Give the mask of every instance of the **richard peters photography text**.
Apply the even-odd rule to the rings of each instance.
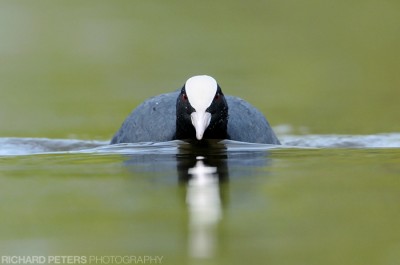
[[[162,264],[164,257],[162,256],[149,256],[145,255],[141,256],[11,256],[13,255],[7,256],[3,255],[5,256],[1,256],[1,264],[61,264],[59,265],[66,264]]]

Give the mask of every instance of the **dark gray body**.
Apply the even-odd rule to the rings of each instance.
[[[176,101],[180,91],[160,95],[147,100],[136,108],[126,119],[111,141],[111,144],[124,143],[147,142],[160,142],[173,140],[176,128]],[[276,144],[280,143],[265,117],[254,107],[247,102],[239,98],[225,95],[226,100],[229,108],[228,129],[228,134],[231,140],[255,143]]]

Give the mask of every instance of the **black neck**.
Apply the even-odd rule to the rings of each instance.
[[[183,117],[184,116],[179,114],[177,115],[176,124],[176,131],[175,136],[174,138],[179,140],[188,139],[196,139],[196,134],[195,129],[191,123],[191,121],[186,119]]]

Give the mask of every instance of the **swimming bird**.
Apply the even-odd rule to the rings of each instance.
[[[147,100],[136,108],[127,118],[111,140],[111,144],[143,142],[158,142],[176,140],[188,140],[201,141],[205,139],[228,139],[238,141],[254,143],[281,144],[263,114],[249,103],[238,97],[224,95],[220,86],[212,76],[203,75],[190,77],[181,89],[170,93],[158,95]]]

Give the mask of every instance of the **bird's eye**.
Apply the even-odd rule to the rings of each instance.
[[[218,93],[217,93],[214,98],[216,100],[218,100],[220,98],[220,94]]]
[[[182,95],[182,99],[185,101],[188,99],[186,93],[183,93]]]

